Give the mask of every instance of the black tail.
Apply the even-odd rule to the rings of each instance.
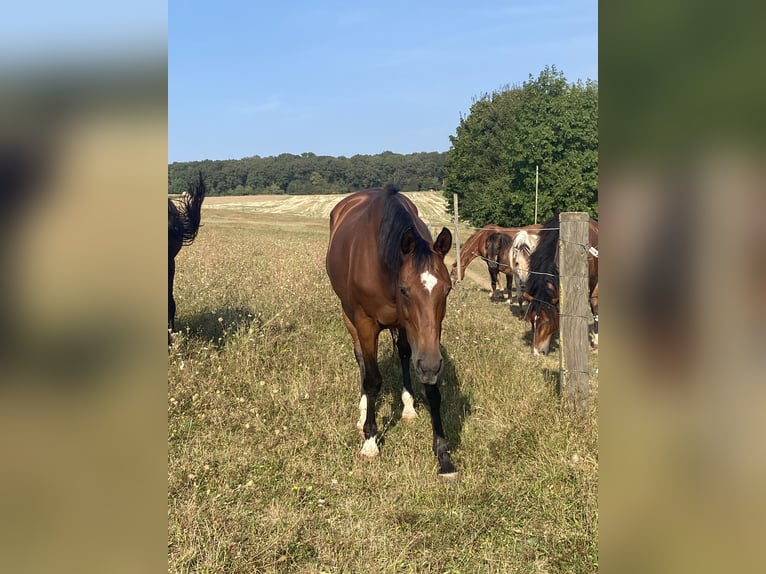
[[[190,185],[187,195],[182,199],[182,207],[180,210],[183,223],[183,245],[189,245],[195,239],[199,229],[201,220],[201,208],[206,192],[205,186],[201,171],[198,175],[198,180]]]

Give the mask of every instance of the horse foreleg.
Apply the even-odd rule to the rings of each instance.
[[[432,385],[425,385],[425,393],[429,404],[433,433],[433,451],[438,461],[439,467],[438,476],[445,480],[456,480],[458,473],[451,459],[448,443],[444,435],[440,411],[441,397],[437,384]]]
[[[402,418],[406,421],[410,421],[416,419],[418,415],[414,408],[414,392],[412,386],[410,374],[410,361],[412,353],[411,348],[407,339],[406,333],[403,329],[399,329],[396,344],[397,349],[400,359],[402,371],[403,383],[402,395],[401,396],[403,405]]]
[[[369,459],[376,458],[379,454],[376,438],[377,433],[376,416],[376,401],[382,385],[382,380],[377,363],[377,344],[379,328],[375,322],[361,320],[356,324],[352,323],[344,312],[344,322],[354,341],[354,353],[360,368],[361,396],[359,405],[360,417],[356,427],[362,431],[365,439],[360,455],[362,458]]]
[[[514,273],[514,278],[516,285],[516,297],[520,310],[523,303],[524,297],[523,299],[524,285],[521,279],[519,273]]]
[[[494,297],[497,285],[497,277],[498,271],[496,267],[493,268],[491,265],[488,265],[488,269],[490,277],[491,287],[491,297]]]
[[[361,432],[365,423],[367,414],[367,397],[364,391],[365,366],[363,357],[356,328],[350,320],[344,310],[343,315],[343,320],[346,327],[352,337],[354,349],[354,355],[360,371],[360,384],[361,396],[359,406],[360,416],[356,424],[357,429]]]

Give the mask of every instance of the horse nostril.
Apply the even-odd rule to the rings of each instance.
[[[441,356],[437,362],[425,362],[422,358],[418,358],[415,364],[416,368],[419,373],[428,374],[434,374],[440,372],[442,368],[443,363],[443,359]]]

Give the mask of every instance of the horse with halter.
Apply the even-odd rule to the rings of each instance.
[[[558,245],[560,224],[557,214],[544,224],[538,244],[530,258],[530,269],[524,297],[529,303],[526,315],[532,326],[532,342],[534,355],[544,355],[548,353],[553,335],[559,330],[559,290]],[[589,227],[589,242],[588,265],[590,304],[594,319],[594,346],[598,345],[598,259],[597,255],[598,243],[598,223],[590,218]]]
[[[434,241],[412,202],[392,186],[358,192],[342,199],[330,213],[330,237],[326,258],[326,268],[333,290],[340,299],[344,323],[353,340],[355,356],[359,366],[361,386],[360,417],[357,426],[363,433],[365,439],[360,456],[371,460],[380,454],[377,443],[376,402],[382,383],[377,358],[379,333],[386,328],[392,332],[402,367],[403,387],[401,398],[404,405],[402,418],[408,421],[418,416],[413,407],[414,394],[410,377],[410,359],[417,377],[423,385],[430,412],[433,434],[432,449],[438,461],[440,477],[448,481],[458,477],[442,427],[440,410],[441,398],[437,383],[443,369],[440,341],[442,325],[451,284],[449,273],[443,260],[452,243],[452,234],[444,227]]]
[[[200,226],[201,214],[201,207],[207,191],[200,171],[197,181],[189,186],[188,192],[177,204],[168,197],[168,243],[169,253],[168,269],[169,273],[168,282],[168,326],[170,343],[170,332],[175,330],[175,317],[176,305],[173,295],[173,289],[175,269],[175,258],[182,246],[191,244],[196,237]]]

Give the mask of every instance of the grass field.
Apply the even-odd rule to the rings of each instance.
[[[378,417],[382,433],[381,458],[367,463],[356,457],[363,441],[354,425],[358,417],[358,370],[338,302],[324,272],[329,207],[341,197],[326,198],[209,198],[203,210],[203,226],[194,245],[183,248],[177,259],[176,290],[178,332],[168,360],[168,569],[172,572],[594,572],[598,570],[598,505],[597,353],[591,353],[591,409],[583,421],[574,419],[558,405],[558,356],[532,357],[527,326],[503,304],[489,302],[485,267],[479,260],[471,264],[467,279],[450,294],[442,339],[446,364],[442,385],[444,425],[461,478],[455,485],[438,482],[428,414],[421,401],[415,406],[421,416],[411,424],[397,419],[401,384],[398,361],[387,333],[381,333],[380,359],[384,382]],[[426,220],[434,227],[450,219],[437,209],[438,194],[412,194]]]

